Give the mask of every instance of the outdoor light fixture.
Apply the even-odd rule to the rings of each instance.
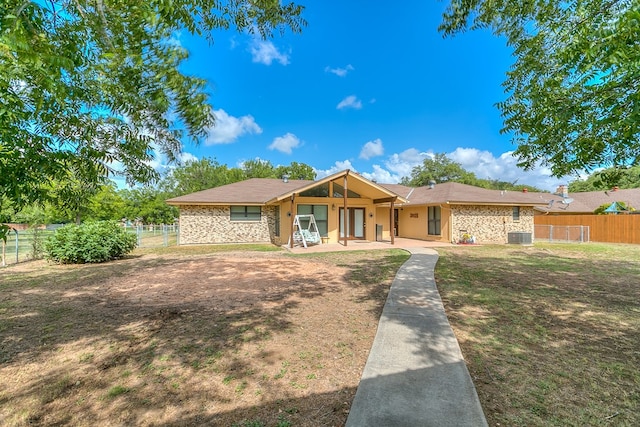
[[[373,212],[370,212],[369,215],[370,218],[373,218],[374,216]]]
[[[292,215],[290,211],[288,211],[287,214],[288,217],[292,217],[290,216]]]
[[[334,204],[332,204],[331,207],[332,210],[335,210],[336,209],[336,205]]]

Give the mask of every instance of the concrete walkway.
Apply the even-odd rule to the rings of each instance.
[[[413,247],[407,248],[413,255],[399,270],[392,284],[379,324],[376,336],[370,353],[346,423],[346,427],[445,426],[488,426],[458,344],[448,321],[434,280],[434,268],[439,255],[433,249]]]

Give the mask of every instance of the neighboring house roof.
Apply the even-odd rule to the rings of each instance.
[[[549,193],[531,193],[536,195],[546,202],[545,206],[535,208],[543,213],[581,214],[592,213],[599,207],[604,204],[609,204],[613,202],[624,202],[628,208],[640,209],[640,188],[634,189],[623,189],[603,191],[583,192],[569,193],[565,199],[561,195]]]
[[[265,204],[270,200],[315,182],[308,180],[289,180],[286,182],[280,179],[258,178],[254,178],[246,180],[169,199],[166,202],[171,205],[188,205],[192,204],[203,205],[218,205],[222,204],[227,205],[260,205]]]
[[[407,205],[448,204],[500,205],[535,206],[544,205],[548,203],[541,199],[533,193],[487,189],[454,182],[438,183],[431,187],[424,187],[412,188],[397,184],[384,184],[385,187],[404,196],[409,201]]]

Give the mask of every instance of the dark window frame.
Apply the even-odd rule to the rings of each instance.
[[[234,222],[257,222],[261,221],[262,215],[262,210],[261,206],[245,205],[243,206],[230,206],[230,220]]]
[[[520,207],[518,206],[514,206],[512,210],[512,217],[514,222],[519,222],[520,220],[520,214],[521,216]]]

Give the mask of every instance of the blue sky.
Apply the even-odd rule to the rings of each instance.
[[[177,41],[191,53],[184,72],[206,78],[218,124],[200,144],[184,146],[184,159],[210,157],[231,167],[238,166],[245,160],[257,158],[270,161],[274,166],[300,162],[311,165],[320,177],[348,168],[378,182],[396,183],[429,155],[442,152],[479,177],[529,184],[550,192],[569,179],[552,178],[548,169],[542,167],[529,173],[517,168],[509,136],[500,134],[502,121],[495,103],[506,98],[501,85],[513,60],[504,42],[487,32],[469,32],[445,40],[437,30],[446,2],[411,0],[400,3],[374,0],[369,2],[328,0],[307,2],[304,16],[308,24],[301,34],[286,33],[265,41],[244,33],[230,31],[215,33],[215,44],[184,34],[177,35]]]

